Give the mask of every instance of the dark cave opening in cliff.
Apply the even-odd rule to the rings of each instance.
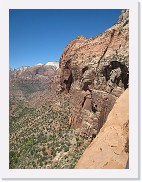
[[[88,84],[86,83],[84,83],[82,89],[82,90],[87,91],[88,89]]]
[[[111,60],[110,65],[112,69],[118,69],[116,68],[120,67],[121,63],[117,61],[112,61]]]
[[[73,80],[72,73],[71,73],[68,79],[69,80],[65,80],[63,81],[66,86],[66,89],[68,93],[70,89],[73,82]]]
[[[129,78],[129,74],[128,67],[126,65],[122,65],[121,63],[120,67],[122,72],[121,74],[122,82],[124,85],[124,89],[127,89],[128,88]]]
[[[108,65],[104,67],[103,72],[103,76],[105,76],[107,82],[110,78],[110,74],[111,70],[112,70],[110,65]]]
[[[88,71],[88,66],[87,66],[83,68],[82,71],[82,76],[87,69]]]
[[[89,90],[90,92],[89,86],[92,85],[92,81],[88,80],[90,81],[88,81],[84,83],[83,82],[82,90],[86,91]]]
[[[119,85],[120,80],[121,80],[124,86],[124,89],[127,89],[128,87],[129,78],[129,74],[128,67],[126,65],[121,63],[122,62],[116,61],[111,61],[109,65],[105,66],[103,70],[103,76],[105,76],[107,82],[110,78],[111,76],[111,71],[116,69],[119,68],[121,69],[121,75],[117,78],[116,76],[115,81],[116,85]]]
[[[86,97],[84,97],[84,99],[82,103],[82,109],[86,100]]]
[[[95,113],[97,112],[97,105],[95,103],[95,106],[92,102],[91,104],[91,111]]]

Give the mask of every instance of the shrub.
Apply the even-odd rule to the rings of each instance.
[[[42,150],[42,152],[45,152],[45,147],[43,147]]]
[[[68,146],[64,146],[64,152],[65,152],[69,151],[69,147]]]

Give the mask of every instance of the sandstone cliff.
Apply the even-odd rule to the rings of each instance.
[[[95,139],[92,142],[88,148],[87,148],[78,162],[75,168],[78,169],[78,168],[87,169],[91,168],[96,169],[122,169],[126,168],[128,157],[128,139],[129,131],[128,127],[129,123],[129,90],[127,89],[120,97],[116,102],[113,108],[108,117],[106,122]]]
[[[70,42],[64,50],[60,60],[57,79],[60,86],[59,92],[63,91],[71,95],[71,116],[69,121],[71,128],[80,128],[80,134],[85,137],[95,137],[104,123],[117,98],[128,88],[129,76],[129,14],[128,10],[122,10],[122,13],[115,25],[114,25],[103,33],[95,37],[88,39],[82,36],[80,36]]]

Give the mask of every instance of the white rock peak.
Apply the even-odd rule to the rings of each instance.
[[[53,62],[55,61],[50,62],[50,61],[45,65],[49,65],[57,67],[58,70],[59,67],[59,62]]]
[[[44,65],[42,63],[38,63],[37,65]]]

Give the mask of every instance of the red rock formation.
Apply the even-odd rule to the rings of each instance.
[[[70,42],[64,50],[60,60],[58,76],[57,75],[58,79],[61,86],[60,90],[64,91],[71,94],[72,111],[72,115],[70,121],[72,127],[81,127],[87,124],[81,124],[85,122],[84,121],[86,110],[90,111],[90,115],[94,114],[96,119],[97,124],[98,128],[95,128],[95,133],[99,131],[106,119],[108,114],[112,108],[115,101],[123,92],[128,86],[129,74],[128,70],[129,62],[128,64],[129,54],[128,50],[129,40],[129,14],[128,10],[122,10],[122,13],[117,22],[117,23],[103,33],[95,37],[88,39],[82,36],[80,36]],[[81,131],[86,131],[88,130],[82,127]],[[83,97],[83,92],[85,93]]]

